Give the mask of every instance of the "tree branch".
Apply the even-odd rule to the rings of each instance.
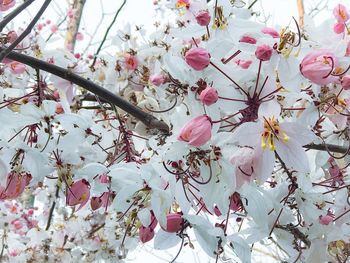
[[[94,56],[93,62],[92,63],[90,67],[91,68],[93,68],[96,62],[97,57],[103,46],[106,40],[110,30],[114,24],[120,12],[126,3],[126,0],[124,0],[122,4],[117,11],[111,23],[107,29],[103,38],[103,39],[100,44]]]
[[[304,26],[304,15],[305,13],[303,0],[297,0],[297,5],[299,16],[299,24],[302,29]]]
[[[331,152],[344,154],[348,152],[348,147],[331,144],[310,144],[302,146],[305,148],[314,150],[327,151],[327,149]]]
[[[36,69],[39,69],[45,71],[69,81],[89,91],[103,99],[127,112],[133,116],[138,119],[150,128],[154,128],[162,131],[168,133],[169,129],[168,125],[164,122],[156,118],[150,114],[145,112],[140,108],[133,105],[127,101],[111,92],[105,89],[91,81],[84,78],[68,70],[35,58],[33,57],[15,52],[11,51],[7,57],[10,59],[20,62]],[[0,48],[1,53],[5,49]]]
[[[36,0],[28,0],[26,1],[15,9],[10,13],[6,16],[4,18],[0,23],[0,32],[2,32],[5,26],[19,14],[24,10],[31,4]]]
[[[22,33],[8,48],[4,49],[0,52],[0,61],[2,61],[19,43],[30,33],[32,29],[40,18],[52,0],[45,0],[44,4],[41,7],[38,12],[32,20],[27,27]]]
[[[65,42],[65,47],[74,52],[76,41],[76,37],[79,30],[81,20],[84,6],[86,2],[86,0],[74,0],[73,7],[75,11],[74,15],[70,20],[69,18]]]

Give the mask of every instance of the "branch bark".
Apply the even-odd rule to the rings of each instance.
[[[154,128],[167,133],[169,132],[169,128],[167,124],[163,121],[159,120],[150,114],[145,112],[140,108],[133,105],[127,101],[120,97],[105,89],[91,81],[84,78],[68,70],[27,55],[21,54],[17,52],[11,51],[7,57],[10,59],[20,62],[36,69],[39,69],[48,72],[71,82],[89,91],[103,99],[127,112],[133,116],[138,119],[150,128]],[[4,50],[3,48],[0,48],[0,52]]]
[[[65,39],[65,47],[69,49],[70,51],[74,52],[75,49],[76,39],[77,34],[79,31],[80,24],[83,12],[84,6],[86,2],[86,0],[74,0],[72,6],[75,11],[73,17],[69,19],[68,23],[66,36]]]
[[[331,152],[337,153],[344,154],[348,152],[348,147],[331,144],[309,144],[302,147],[309,149],[323,151],[327,151],[327,149]]]

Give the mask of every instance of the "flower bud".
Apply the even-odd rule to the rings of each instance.
[[[211,136],[211,130],[212,124],[210,118],[206,115],[201,115],[203,116],[198,116],[192,119],[188,122],[185,125],[181,130],[179,136],[178,135],[178,140],[187,142],[191,145],[197,147],[198,147],[206,143],[210,140]]]
[[[199,99],[200,97],[200,100],[204,105],[209,106],[215,103],[218,99],[218,93],[216,89],[210,86],[207,86],[200,94]]]
[[[262,61],[266,61],[270,60],[270,59],[272,55],[273,50],[270,46],[266,44],[261,44],[263,45],[258,46],[255,52],[256,57],[260,60]]]
[[[185,60],[187,64],[197,71],[202,70],[208,66],[210,62],[210,55],[207,50],[203,48],[199,48],[195,47],[196,48],[192,48],[186,52],[185,56]]]
[[[333,30],[336,34],[340,34],[344,32],[345,28],[345,24],[343,23],[336,23],[333,28]]]
[[[280,36],[278,32],[274,29],[269,27],[266,27],[262,29],[261,32],[265,34],[269,35],[274,38],[279,38]]]
[[[239,41],[240,42],[251,44],[256,44],[257,40],[256,39],[252,37],[247,35],[243,35],[243,37],[242,35]]]
[[[350,76],[344,76],[341,80],[341,85],[344,90],[350,90]]]
[[[165,77],[161,74],[154,74],[150,76],[149,79],[150,83],[158,87],[159,86],[165,82]]]
[[[208,26],[210,22],[211,18],[209,14],[208,10],[202,10],[198,12],[195,17],[198,24],[202,26]]]
[[[319,223],[323,225],[328,225],[333,221],[333,217],[330,215],[323,216],[321,215],[319,219]]]

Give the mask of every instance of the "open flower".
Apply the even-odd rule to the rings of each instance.
[[[202,115],[194,118],[185,124],[186,125],[182,128],[178,137],[178,140],[187,142],[191,145],[197,147],[198,147],[204,144],[209,141],[211,137],[211,133],[212,123],[210,117],[206,115]]]

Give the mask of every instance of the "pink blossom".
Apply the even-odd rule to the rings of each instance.
[[[90,186],[89,182],[84,179],[75,182],[65,191],[67,191],[67,195],[66,200],[68,205],[70,206],[74,206],[78,204],[80,204],[78,210],[82,208],[88,201],[90,196]]]
[[[0,200],[10,199],[14,199],[21,195],[23,192],[25,188],[29,183],[31,181],[32,177],[29,173],[20,173],[13,171],[7,175],[6,187],[0,187]]]
[[[210,55],[207,50],[203,48],[199,48],[195,47],[196,48],[192,48],[186,52],[185,56],[185,60],[187,64],[197,71],[202,70],[207,67],[210,63]]]
[[[198,147],[206,143],[210,140],[211,136],[211,132],[212,124],[210,117],[206,115],[201,115],[203,116],[198,116],[192,119],[188,122],[185,125],[181,130],[179,136],[178,135],[178,140],[187,142],[191,145],[197,147]]]
[[[272,55],[273,50],[269,45],[265,44],[262,44],[258,46],[255,52],[256,57],[262,61],[266,61],[270,60],[270,59]]]
[[[6,11],[12,7],[16,4],[16,0],[2,0],[0,3],[0,11]]]
[[[151,75],[149,79],[150,83],[151,83],[156,86],[158,87],[159,86],[165,82],[165,77],[161,74],[154,74],[152,75]]]
[[[79,32],[76,34],[76,39],[77,41],[81,41],[85,38],[84,37],[83,33]]]
[[[7,37],[7,41],[10,43],[12,43],[16,40],[18,36],[16,32],[14,31],[10,31],[9,33],[8,31]]]
[[[21,74],[25,72],[26,68],[25,64],[18,62],[14,61],[9,64],[9,68],[11,72],[11,73],[16,74]]]
[[[135,70],[138,66],[138,61],[136,57],[137,56],[132,55],[128,53],[124,55],[124,61],[125,65],[128,70]]]
[[[218,99],[218,93],[216,89],[210,86],[208,86],[203,90],[201,91],[200,96],[199,95],[200,100],[204,105],[209,106],[215,103]]]
[[[322,216],[322,214],[319,218],[319,223],[323,225],[328,225],[333,221],[333,217],[331,215],[327,214],[326,216]]]
[[[337,78],[331,75],[332,71],[337,67],[338,63],[337,59],[331,51],[325,49],[316,50],[311,52],[305,56],[300,65],[300,70],[303,76],[313,82],[319,85],[326,85],[330,83],[335,81]]]
[[[264,27],[261,31],[262,33],[272,36],[274,38],[279,38],[280,36],[278,32],[274,29],[269,27]]]
[[[339,23],[344,23],[348,21],[349,19],[349,14],[345,6],[341,4],[339,4],[333,9],[333,13],[336,19]]]
[[[162,229],[167,232],[173,233],[177,232],[181,230],[183,225],[183,221],[184,221],[181,214],[177,213],[173,213],[175,214],[169,214],[166,216],[167,224],[166,229]]]
[[[195,17],[198,24],[202,26],[208,26],[210,22],[211,18],[209,13],[208,10],[202,10],[198,12]]]
[[[257,42],[258,41],[254,38],[248,35],[245,35],[241,36],[241,37],[239,41],[240,42],[251,44],[256,44]]]
[[[236,62],[235,63],[243,69],[248,69],[252,63],[254,61],[250,60],[244,60],[238,59],[234,61]]]
[[[50,29],[52,33],[56,33],[58,30],[58,26],[56,25],[52,25],[50,28]]]
[[[333,30],[336,34],[340,34],[344,32],[345,28],[345,24],[343,23],[336,23],[333,28]]]
[[[350,90],[350,76],[345,76],[343,77],[342,77],[341,81],[341,85],[344,90]]]

